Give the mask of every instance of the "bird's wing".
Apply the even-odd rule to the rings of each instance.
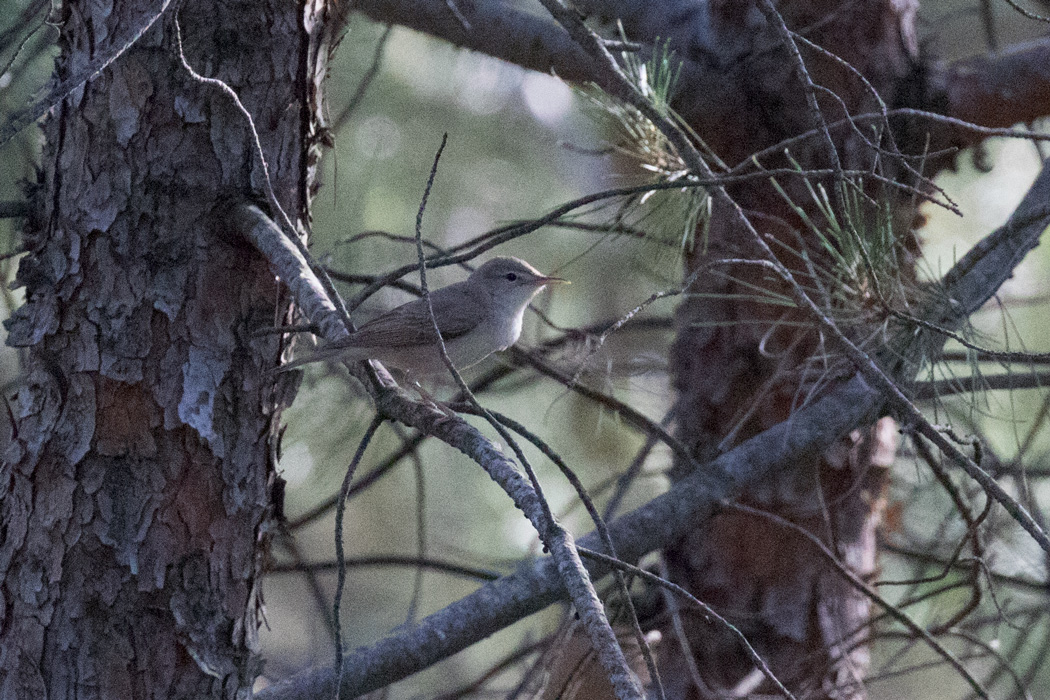
[[[364,324],[344,341],[347,347],[403,347],[434,343],[433,326],[425,299],[418,299],[396,308]],[[450,341],[471,331],[483,317],[484,307],[475,294],[464,293],[456,284],[431,293],[431,302],[444,341]]]

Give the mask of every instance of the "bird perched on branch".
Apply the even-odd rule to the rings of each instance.
[[[449,357],[457,369],[463,369],[479,362],[492,353],[505,349],[517,341],[521,333],[524,311],[534,296],[550,283],[569,283],[561,278],[545,276],[525,261],[512,257],[496,257],[483,264],[466,279],[431,292],[430,299],[435,319]],[[354,361],[373,359],[403,371],[417,382],[422,378],[439,377],[447,373],[440,351],[426,299],[422,298],[399,306],[371,320],[349,335],[281,368],[283,372],[310,363],[336,357]]]

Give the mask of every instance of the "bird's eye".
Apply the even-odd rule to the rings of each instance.
[[[510,272],[505,275],[505,279],[512,282],[516,281],[518,279],[518,275],[516,273]]]

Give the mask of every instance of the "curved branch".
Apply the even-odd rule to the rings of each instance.
[[[353,8],[376,21],[401,25],[447,41],[455,45],[485,54],[542,73],[554,73],[565,80],[580,82],[592,80],[593,61],[570,38],[560,26],[546,18],[527,13],[498,0],[455,0],[454,5],[446,0],[357,0]]]
[[[1015,45],[997,54],[979,56],[935,67],[929,82],[942,92],[947,102],[946,115],[988,127],[1008,127],[1020,123],[1029,123],[1038,118],[1050,114],[1050,38],[1045,37],[1038,40]]]
[[[576,82],[594,81],[601,72],[592,58],[556,22],[524,12],[500,0],[456,0],[452,6],[447,0],[361,0],[354,8],[376,21],[401,25],[520,66]],[[940,125],[941,137],[934,142],[958,146],[983,141],[988,135],[970,127],[1006,128],[1050,114],[1050,37],[1011,46],[993,55],[984,55],[953,62],[930,62],[918,76],[924,106],[957,121]],[[722,81],[725,77],[716,75],[702,57],[717,52],[719,27],[713,25],[705,5],[686,0],[575,0],[576,9],[607,22],[619,21],[632,41],[642,42],[644,54],[659,39],[682,60],[684,83],[695,89],[709,80]]]

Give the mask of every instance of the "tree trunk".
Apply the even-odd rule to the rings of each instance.
[[[17,273],[28,300],[8,324],[11,345],[28,348],[25,379],[15,409],[15,433],[0,469],[0,699],[246,697],[261,666],[256,655],[262,559],[272,521],[276,417],[285,399],[274,395],[268,371],[280,355],[278,336],[253,334],[285,318],[289,302],[263,260],[221,222],[225,201],[265,190],[264,175],[247,121],[223,91],[195,80],[180,62],[171,10],[103,72],[55,106],[46,121],[43,163],[25,232],[26,255]],[[279,2],[208,2],[189,0],[178,9],[186,58],[198,73],[226,81],[253,115],[275,195],[294,222],[308,223],[320,82],[320,5]],[[161,4],[103,2],[63,2],[57,79],[69,77],[93,58],[131,40]]]
[[[801,698],[862,698],[867,659],[866,628],[870,605],[800,535],[759,517],[729,511],[718,516],[666,553],[673,577],[736,624],[778,677]],[[677,433],[702,461],[788,418],[812,383],[802,373],[815,354],[829,349],[819,346],[811,325],[800,331],[792,321],[807,321],[806,314],[755,301],[755,286],[786,295],[786,288],[759,267],[740,265],[703,274],[678,312],[678,333],[672,355],[676,400]],[[685,89],[679,107],[699,135],[728,163],[735,163],[768,146],[818,126],[795,61],[756,4],[721,3],[711,22],[722,57],[741,55],[703,90]],[[785,517],[822,538],[856,574],[867,578],[875,569],[875,535],[897,434],[889,418],[867,432],[858,432],[832,452],[777,476],[745,495],[743,502]],[[875,0],[859,3],[792,1],[777,4],[788,26],[812,41],[851,63],[891,105],[914,68],[913,4]],[[695,615],[683,618],[690,651],[671,641],[660,650],[670,698],[720,698],[726,690],[775,692],[733,636]],[[761,234],[780,240],[781,261],[801,277],[808,275],[802,260],[785,250],[803,247],[813,255],[822,248],[780,195],[766,181],[732,187],[731,195],[748,213]],[[860,80],[841,65],[804,47],[799,48],[814,82],[834,91],[853,115],[878,111],[878,103]],[[706,251],[689,259],[687,274],[720,257],[760,259],[763,255],[729,211],[713,212]],[[831,132],[843,169],[870,169],[879,155],[847,128]],[[833,167],[825,141],[818,136],[790,149],[802,169]],[[894,218],[908,248],[914,250],[912,202],[895,201]],[[781,179],[792,199],[819,222],[820,216],[800,180]],[[826,122],[844,118],[843,105],[817,92]],[[684,654],[693,655],[701,682],[695,683]],[[766,167],[791,166],[784,158],[764,159]]]

